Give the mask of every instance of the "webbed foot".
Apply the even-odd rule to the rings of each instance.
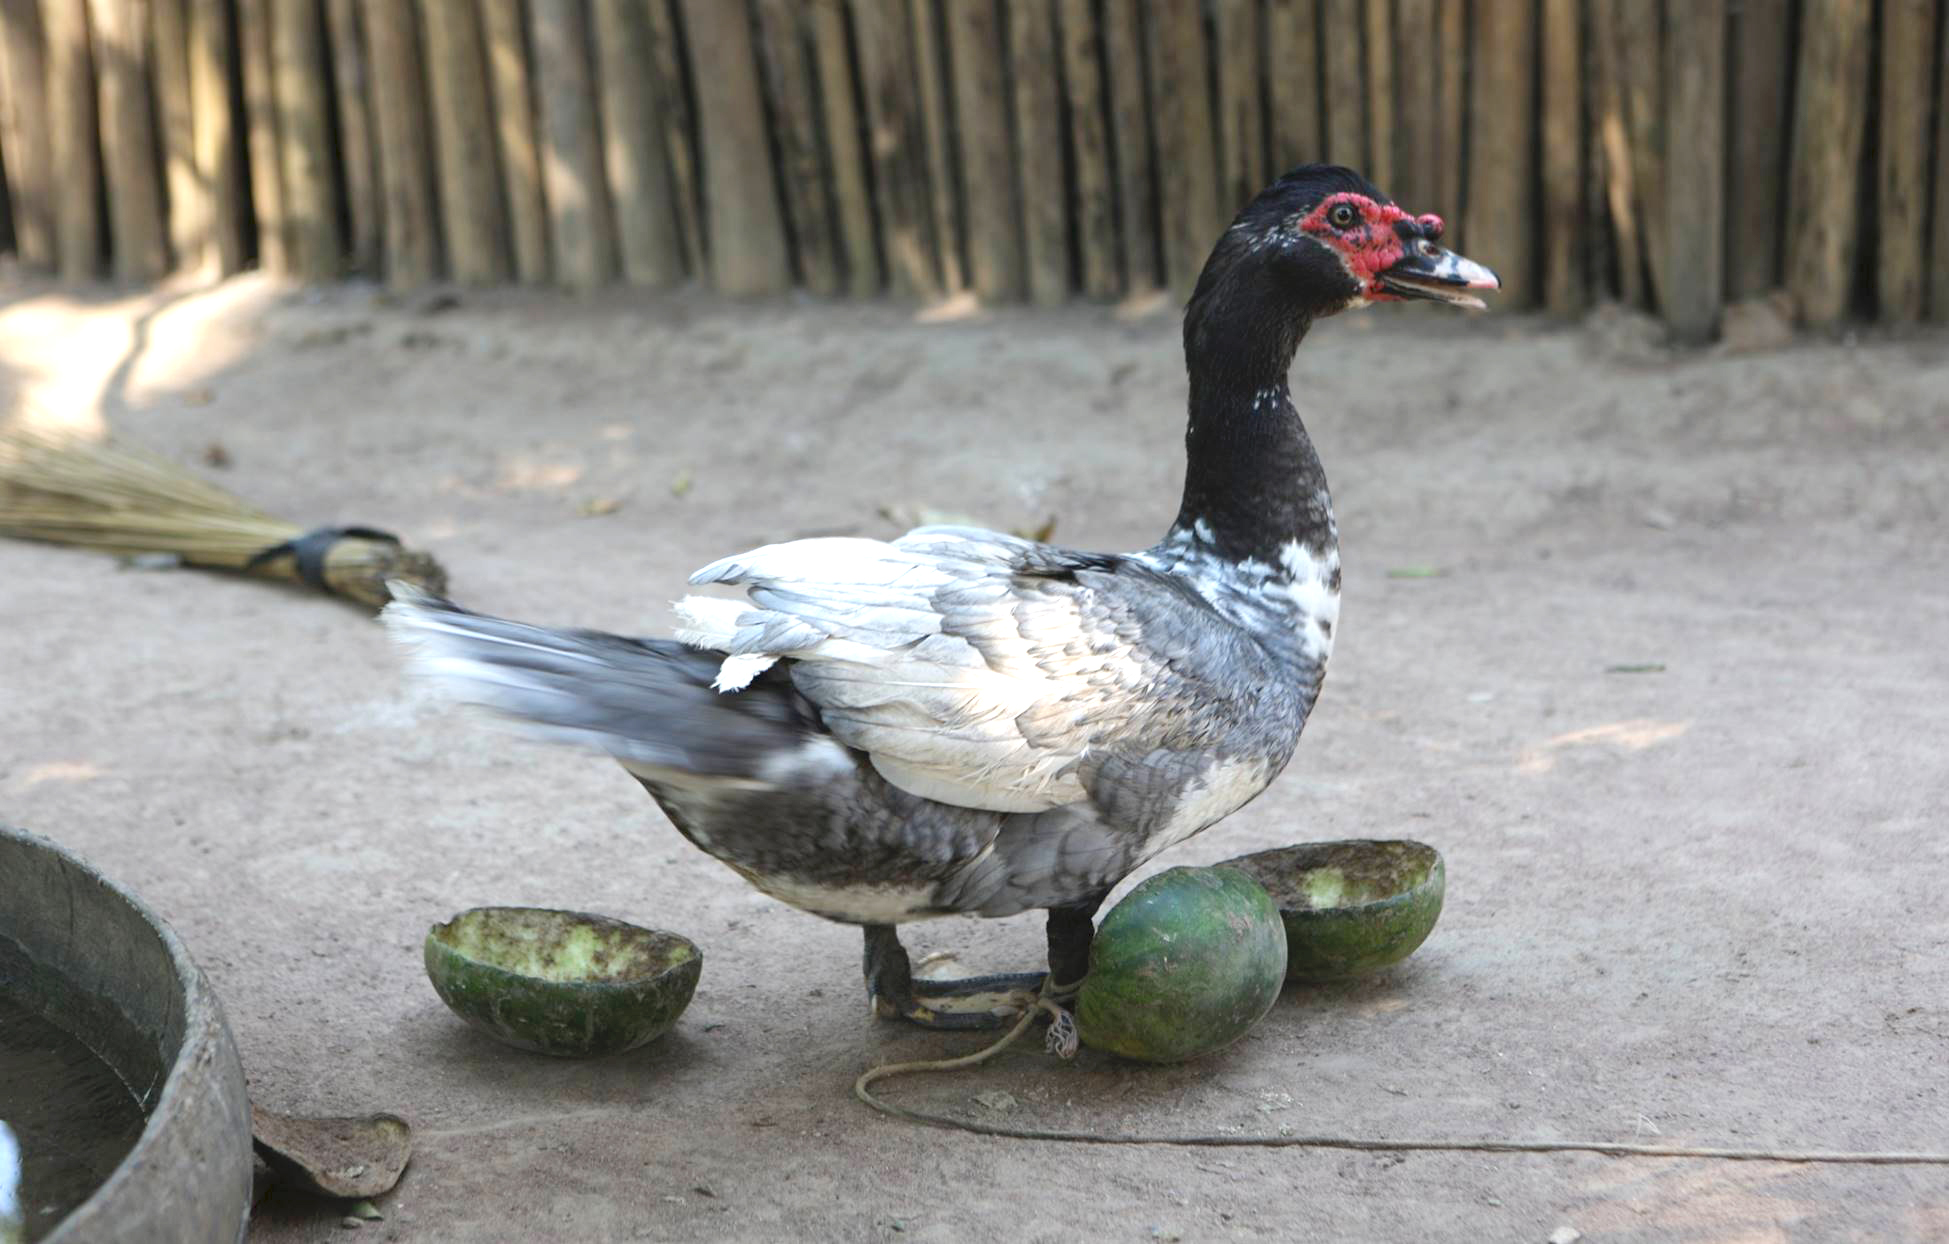
[[[884,1019],[902,1019],[928,1028],[958,1030],[1005,1028],[1016,1021],[1037,1000],[1046,979],[1045,973],[996,974],[955,979],[915,978],[908,955],[892,925],[865,926],[864,972],[869,1000],[875,1014]]]

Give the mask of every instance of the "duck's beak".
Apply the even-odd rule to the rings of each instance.
[[[1439,246],[1427,236],[1408,237],[1404,257],[1378,275],[1379,282],[1387,291],[1405,299],[1425,299],[1476,309],[1487,309],[1484,301],[1467,290],[1499,290],[1499,279],[1493,271],[1478,263]]]

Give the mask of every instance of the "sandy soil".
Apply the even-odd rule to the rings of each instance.
[[[1157,864],[1201,862],[1302,839],[1408,834],[1446,852],[1450,903],[1437,933],[1409,964],[1359,985],[1294,990],[1226,1056],[1167,1070],[1013,1052],[986,1069],[889,1085],[905,1104],[1018,1124],[1122,1131],[1615,1140],[1787,1148],[1949,1150],[1943,1087],[1949,1056],[1949,836],[1949,575],[1942,574],[1949,461],[1949,341],[1939,335],[1734,356],[1665,356],[1619,325],[1600,333],[1384,309],[1323,326],[1301,352],[1295,384],[1332,477],[1345,544],[1345,611],[1331,676],[1294,766],[1261,801]],[[681,841],[627,777],[602,761],[530,745],[403,690],[382,633],[354,609],[290,590],[10,543],[0,549],[0,816],[57,838],[144,894],[181,932],[221,992],[259,1099],[287,1111],[399,1110],[419,1126],[415,1164],[367,1234],[386,1239],[1457,1240],[1787,1241],[1949,1238],[1949,1189],[1940,1170],[1558,1156],[1045,1146],[926,1129],[872,1115],[847,1095],[861,1067],[973,1044],[867,1021],[855,934],[767,901]],[[819,532],[891,533],[881,506],[914,502],[1017,526],[1057,516],[1061,540],[1110,549],[1148,544],[1175,510],[1184,387],[1172,319],[1086,310],[923,324],[901,309],[498,295],[396,306],[359,289],[305,297],[251,282],[86,304],[18,284],[0,291],[0,386],[57,419],[90,420],[187,461],[220,442],[228,487],[300,520],[382,524],[441,554],[465,603],[540,621],[655,631],[690,568],[761,541]],[[653,1048],[603,1063],[555,1062],[502,1049],[459,1025],[425,983],[418,946],[429,923],[486,902],[574,906],[686,932],[706,949],[704,982],[677,1032]],[[1036,963],[1037,920],[925,925],[909,941],[997,969]],[[252,1233],[264,1242],[345,1239],[331,1207],[274,1194]],[[1019,1104],[997,1113],[974,1098],[997,1088]]]

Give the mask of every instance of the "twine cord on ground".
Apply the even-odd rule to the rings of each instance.
[[[954,1070],[976,1065],[999,1054],[1018,1039],[1036,1019],[1044,1004],[1040,1001],[1026,1010],[1018,1022],[1003,1036],[988,1046],[967,1055],[949,1059],[921,1060],[891,1064],[870,1068],[857,1077],[854,1087],[855,1095],[868,1105],[883,1112],[919,1118],[926,1123],[934,1121],[882,1103],[869,1092],[869,1086],[877,1080],[903,1074]]]
[[[954,1070],[976,1065],[998,1055],[1020,1038],[1040,1015],[1046,1012],[1052,1021],[1045,1045],[1046,1052],[1068,1059],[1074,1057],[1079,1047],[1074,1021],[1069,1012],[1053,1000],[1074,993],[1081,985],[1052,986],[1046,979],[1041,993],[1008,1032],[991,1044],[968,1055],[948,1059],[911,1061],[870,1068],[857,1077],[854,1088],[856,1096],[873,1108],[889,1113],[905,1113],[883,1103],[867,1090],[877,1080],[903,1074]]]
[[[1038,999],[1006,1034],[986,1047],[961,1057],[888,1064],[866,1070],[855,1080],[854,1095],[876,1111],[912,1122],[1001,1138],[1084,1144],[1207,1147],[1278,1147],[1383,1152],[1591,1153],[1615,1157],[1683,1158],[1801,1164],[1949,1166],[1949,1153],[1748,1149],[1601,1142],[1440,1139],[1368,1139],[1332,1136],[1101,1134],[1069,1130],[1022,1128],[975,1121],[901,1107],[876,1096],[869,1089],[874,1082],[899,1075],[956,1070],[984,1063],[1014,1044],[1045,1010],[1059,1027],[1070,1018],[1067,1012],[1045,997]]]

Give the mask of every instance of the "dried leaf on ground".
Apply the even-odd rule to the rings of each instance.
[[[281,1182],[325,1196],[348,1199],[368,1199],[388,1192],[396,1185],[412,1154],[412,1127],[401,1117],[383,1112],[366,1116],[308,1118],[269,1111],[252,1103],[253,1147]]]

